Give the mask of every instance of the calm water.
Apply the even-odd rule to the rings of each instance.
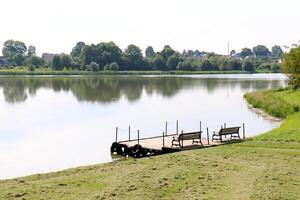
[[[217,130],[224,122],[229,126],[241,125],[245,121],[247,137],[256,135],[276,127],[276,123],[266,120],[250,110],[243,98],[244,93],[261,89],[282,87],[286,85],[285,77],[280,74],[261,74],[257,75],[214,75],[180,76],[164,76],[116,77],[107,76],[97,77],[22,77],[16,78],[0,77],[0,179],[9,178],[37,173],[46,172],[84,165],[107,162],[111,161],[110,146],[115,138],[115,127],[120,126],[120,139],[127,139],[127,128],[130,123],[133,137],[137,134],[135,130],[140,129],[141,137],[146,136],[160,135],[164,129],[165,121],[169,123],[169,132],[175,132],[175,122],[179,119],[179,129],[186,131],[198,130],[200,119],[203,127],[209,127],[211,132]]]

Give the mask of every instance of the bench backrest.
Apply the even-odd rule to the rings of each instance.
[[[219,135],[225,135],[230,134],[239,133],[239,131],[240,127],[230,127],[228,128],[221,128],[219,132]]]
[[[203,133],[199,131],[199,132],[182,133],[179,135],[179,140],[186,140],[197,139],[201,138],[201,133]]]

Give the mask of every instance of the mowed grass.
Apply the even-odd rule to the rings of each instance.
[[[263,135],[252,138],[242,142],[210,148],[187,151],[140,159],[129,158],[110,163],[66,170],[58,172],[19,178],[10,180],[0,181],[0,199],[240,199],[299,199],[300,193],[300,112],[290,114],[280,128],[271,131]],[[296,91],[272,91],[272,93],[282,96],[283,100],[296,105],[300,104]]]

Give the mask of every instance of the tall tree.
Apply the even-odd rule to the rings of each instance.
[[[289,84],[294,88],[300,88],[300,47],[296,47],[298,48],[293,48],[289,53],[285,54],[283,59],[283,63],[282,68],[283,66],[283,71],[288,75],[289,79]]]
[[[176,51],[172,49],[169,45],[165,45],[162,51],[160,52],[161,54],[164,58],[166,60],[171,56],[176,53]]]
[[[3,46],[2,53],[4,57],[12,57],[16,55],[20,55],[24,56],[27,50],[26,44],[20,41],[10,40],[8,40],[4,42]]]
[[[83,48],[85,45],[85,43],[83,42],[77,42],[77,43],[73,48],[70,54],[71,57],[74,58],[79,57]]]
[[[154,50],[152,46],[148,46],[145,51],[145,56],[148,58],[154,57],[155,54]]]
[[[243,48],[240,54],[242,58],[245,58],[249,56],[252,56],[253,54],[252,50],[248,48]]]
[[[28,47],[27,54],[28,57],[31,57],[36,55],[36,47],[31,45],[31,46]]]
[[[272,47],[272,55],[277,58],[281,58],[283,55],[283,51],[281,47],[277,45],[276,45]]]
[[[72,64],[71,57],[69,55],[62,55],[61,57],[61,61],[62,67],[66,67],[68,70],[71,66],[72,68]]]
[[[142,69],[144,67],[143,64],[143,57],[142,50],[137,46],[132,44],[128,46],[126,50],[125,48],[125,55],[128,59],[133,69]]]
[[[59,55],[55,55],[53,58],[51,66],[53,70],[62,70],[63,68],[61,57]]]
[[[256,57],[266,57],[270,55],[270,51],[269,50],[266,46],[262,45],[258,45],[254,47],[253,48],[253,52]]]

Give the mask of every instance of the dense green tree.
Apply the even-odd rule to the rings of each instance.
[[[138,46],[131,44],[125,49],[125,53],[124,53],[128,60],[131,66],[130,67],[131,69],[140,70],[144,69],[145,65],[144,67],[143,56],[142,51]]]
[[[4,42],[2,52],[3,55],[6,60],[7,61],[13,66],[22,66],[25,60],[25,54],[27,50],[26,44],[20,41],[10,40],[8,40]]]
[[[289,84],[294,88],[300,88],[300,47],[296,47],[298,48],[292,48],[290,52],[284,55],[283,59],[283,63],[282,67],[284,72],[288,75],[289,79]]]
[[[277,45],[276,45],[272,47],[272,55],[276,58],[282,58],[283,54],[283,51],[281,47]]]
[[[153,63],[155,71],[156,70],[168,70],[168,67],[164,58],[160,55],[156,55],[153,59]]]
[[[169,45],[165,45],[163,49],[160,53],[167,62],[167,59],[171,56],[176,53],[176,51],[172,49]]]
[[[27,65],[30,66],[37,67],[41,67],[45,65],[45,61],[41,58],[37,56],[32,56],[28,58],[26,62]]]
[[[244,71],[254,72],[255,70],[255,68],[253,64],[250,60],[246,60],[246,62],[245,60],[242,67]]]
[[[147,58],[151,58],[155,56],[155,54],[154,50],[152,46],[148,46],[145,51],[145,55]]]
[[[65,54],[61,56],[61,60],[62,66],[67,68],[68,69],[72,67],[72,63],[71,58],[69,55],[65,55]]]
[[[27,54],[28,57],[31,57],[36,55],[36,47],[31,45],[31,46],[28,47]]]
[[[53,70],[62,70],[63,68],[61,56],[57,55],[56,54],[53,58],[51,66]]]
[[[74,59],[75,57],[75,59],[79,57],[80,57],[81,53],[82,50],[85,45],[85,43],[83,42],[77,42],[75,46],[73,48],[70,54],[70,56]]]
[[[236,59],[230,59],[229,62],[230,67],[231,66],[233,70],[242,70],[242,62],[240,60]]]
[[[266,57],[270,55],[270,51],[269,50],[266,46],[262,45],[258,45],[254,47],[253,48],[253,52],[256,57]]]
[[[245,58],[253,55],[253,53],[251,49],[247,48],[243,48],[240,54],[242,58]]]
[[[176,70],[176,68],[179,62],[182,60],[180,54],[178,53],[173,54],[172,56],[168,57],[167,61],[167,65],[170,70]]]
[[[20,41],[10,40],[8,40],[4,42],[3,46],[2,53],[4,57],[12,57],[18,55],[24,56],[27,50],[26,44]]]
[[[180,70],[189,71],[193,70],[192,62],[188,59],[187,59],[183,61],[178,63],[177,69]]]
[[[120,62],[120,59],[122,54],[122,50],[113,42],[102,42],[98,44],[97,43],[96,49],[97,47],[97,63],[98,63],[100,68],[102,68],[106,65],[108,65],[113,62]]]
[[[214,68],[209,59],[206,59],[202,61],[200,67],[201,70],[206,71],[210,70],[214,70]]]

